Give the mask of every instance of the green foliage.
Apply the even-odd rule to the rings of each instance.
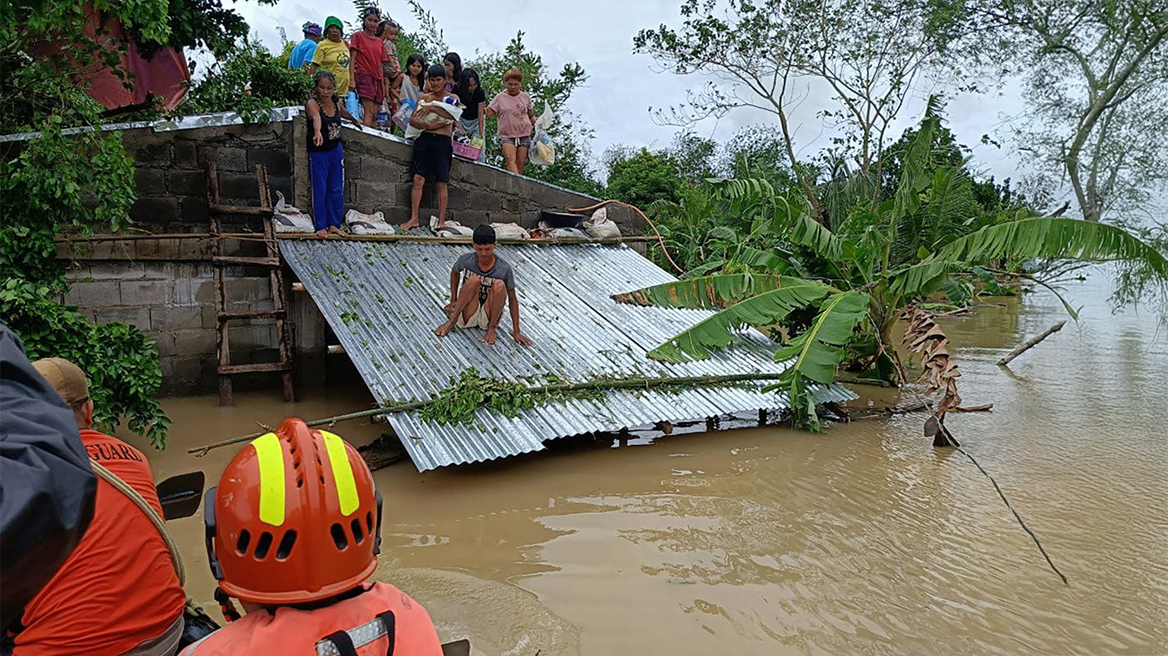
[[[677,160],[670,154],[663,152],[652,152],[645,148],[631,151],[617,151],[610,153],[607,164],[608,172],[607,193],[609,197],[643,208],[656,201],[675,203],[680,200],[682,191],[685,185]]]
[[[219,54],[247,32],[246,25],[233,9],[224,9],[220,0],[141,0],[91,3],[80,0],[20,1],[4,4],[0,19],[0,83],[6,91],[0,97],[0,133],[37,132],[39,136],[0,145],[0,195],[4,200],[4,217],[0,231],[0,316],[23,340],[31,357],[61,356],[72,360],[88,372],[99,425],[110,430],[125,416],[131,429],[146,435],[158,446],[163,445],[168,421],[155,400],[161,380],[157,349],[136,329],[122,323],[94,325],[58,301],[68,287],[55,239],[62,233],[89,234],[96,226],[116,232],[128,225],[128,210],[135,200],[133,164],[126,154],[119,134],[94,130],[103,122],[105,110],[85,93],[87,73],[95,66],[106,66],[128,84],[133,74],[117,67],[129,39],[147,56],[160,45],[181,48],[206,47]],[[109,29],[117,24],[125,31],[115,39]],[[101,22],[92,21],[94,6],[100,13]],[[82,128],[75,134],[65,134],[65,128]]]
[[[237,112],[247,122],[268,122],[272,108],[305,103],[313,82],[305,71],[289,69],[288,64],[291,43],[286,45],[282,53],[274,55],[258,42],[246,40],[215,62],[213,68],[193,87],[177,111],[190,114],[229,111]],[[243,92],[250,83],[251,95]]]
[[[467,424],[474,422],[474,412],[481,408],[490,408],[507,417],[516,417],[521,410],[535,407],[536,397],[522,384],[484,377],[473,367],[461,372],[459,379],[451,378],[449,386],[442,390],[426,405],[419,412],[421,418],[425,421],[442,425]]]
[[[944,156],[934,159],[934,135],[941,121],[931,112],[897,158],[901,164],[898,185],[884,197],[854,205],[837,233],[813,219],[807,204],[764,179],[725,180],[701,190],[712,207],[739,215],[737,230],[727,223],[715,227],[733,234],[720,238],[731,245],[702,276],[616,295],[618,302],[717,310],[713,315],[658,346],[650,355],[671,362],[705,358],[736,341],[734,331],[747,324],[760,329],[780,324],[792,338],[775,354],[778,360],[793,360],[775,389],[785,390],[791,402],[795,423],[816,431],[819,425],[809,384],[832,382],[841,360],[851,356],[871,370],[867,375],[896,380],[900,369],[891,341],[892,327],[904,309],[940,291],[953,303],[968,303],[973,287],[955,273],[982,274],[981,267],[1036,258],[1057,261],[1116,262],[1149,289],[1168,290],[1168,261],[1158,250],[1119,228],[1072,219],[1032,218],[1023,211],[1004,217],[1000,207],[989,213],[977,203],[965,172]],[[761,238],[773,240],[780,247],[763,250],[750,244]],[[656,213],[668,227],[670,213]]]
[[[162,411],[156,399],[162,381],[156,346],[138,330],[124,323],[92,324],[68,307],[61,305],[53,288],[17,278],[9,278],[0,289],[0,316],[22,339],[30,360],[46,357],[63,357],[73,362],[85,371],[90,383],[90,396],[95,406],[95,420],[99,428],[108,431],[115,430],[123,416],[127,417],[130,430],[148,437],[156,448],[164,448],[169,420]]]

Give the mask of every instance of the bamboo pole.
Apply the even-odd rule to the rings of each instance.
[[[1061,330],[1067,321],[1063,320],[1026,342],[996,363],[1000,366],[1005,366],[1019,355],[1035,346],[1044,340],[1052,334]]]
[[[647,389],[670,385],[715,385],[780,379],[781,373],[755,373],[717,376],[662,377],[658,378],[638,378],[594,381],[583,383],[559,383],[527,388],[526,391],[534,395],[595,390],[628,389]],[[310,427],[334,424],[338,422],[386,414],[418,410],[436,401],[437,397],[431,399],[380,406],[376,408],[305,422]],[[271,430],[264,430],[255,433],[214,443],[200,447],[189,449],[188,453],[202,457],[210,450],[252,440],[265,434]]]

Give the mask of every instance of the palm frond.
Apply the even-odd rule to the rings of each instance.
[[[945,282],[953,265],[949,261],[930,259],[900,269],[891,273],[889,277],[888,289],[893,293],[908,297],[913,297],[929,293],[940,288]]]
[[[796,221],[790,236],[791,241],[809,248],[819,255],[832,262],[838,262],[841,256],[842,247],[839,238],[827,228],[816,221],[808,214],[802,214]]]
[[[757,295],[794,285],[807,284],[806,280],[786,276],[747,273],[743,274],[722,274],[686,279],[613,295],[612,299],[620,303],[649,306],[707,309],[722,309]]]
[[[678,334],[648,353],[649,358],[672,363],[709,358],[711,350],[727,347],[738,339],[733,332],[745,325],[759,327],[780,322],[792,311],[815,302],[829,293],[829,288],[820,283],[798,279],[787,279],[793,282],[788,286],[759,294],[734,304]]]
[[[783,374],[788,377],[798,375],[823,384],[829,384],[834,381],[836,367],[843,356],[843,347],[850,338],[856,325],[867,314],[869,298],[866,293],[853,291],[833,294],[822,304],[819,312],[808,329],[793,339],[775,354],[775,361],[783,361],[794,358],[795,362]]]
[[[1163,285],[1168,284],[1168,258],[1133,235],[1120,228],[1106,224],[1066,218],[1033,218],[988,226],[945,245],[938,253],[938,259],[954,263],[971,264],[987,264],[1006,257],[1022,259],[1030,258],[1071,259],[1089,262],[1124,262],[1143,268]]]
[[[734,264],[756,269],[762,269],[770,273],[788,275],[794,271],[787,258],[791,256],[777,248],[767,251],[744,246],[739,248],[733,260]]]

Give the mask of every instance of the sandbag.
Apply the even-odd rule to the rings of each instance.
[[[573,228],[554,228],[549,231],[550,235],[554,238],[588,239],[589,235],[581,230]]]
[[[278,233],[311,233],[315,231],[314,223],[311,217],[292,205],[287,204],[281,192],[276,190],[277,200],[272,219],[273,226]]]
[[[377,234],[388,235],[397,233],[395,228],[386,222],[382,211],[371,214],[362,213],[354,209],[350,209],[345,216],[345,222],[352,234],[359,235],[372,235]]]
[[[491,226],[496,232],[496,237],[502,239],[530,239],[528,231],[518,224],[512,223],[492,223]]]
[[[473,237],[473,229],[460,225],[457,221],[448,220],[442,228],[438,228],[438,217],[433,215],[430,218],[430,227],[438,236],[445,237]]]
[[[601,207],[593,213],[591,217],[584,222],[584,228],[588,235],[594,238],[599,239],[620,238],[621,234],[619,227],[616,223],[607,218],[607,207]]]

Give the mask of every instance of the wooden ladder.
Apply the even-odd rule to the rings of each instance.
[[[273,212],[266,169],[262,164],[255,167],[260,203],[259,207],[225,205],[220,202],[216,163],[209,163],[207,170],[207,188],[211,238],[214,242],[213,265],[217,312],[217,339],[220,406],[230,406],[233,402],[232,375],[266,372],[281,372],[285,402],[293,402],[295,398],[292,375],[292,362],[287,336],[285,292],[283,269],[272,220]],[[279,362],[254,364],[231,364],[229,337],[229,321],[256,318],[274,318],[278,343]],[[255,266],[268,268],[273,306],[272,310],[253,310],[234,312],[228,310],[224,268],[231,266]],[[263,238],[266,248],[266,257],[251,257],[229,256],[225,254],[225,240],[247,238],[223,233],[221,217],[226,215],[244,215],[263,217]]]

